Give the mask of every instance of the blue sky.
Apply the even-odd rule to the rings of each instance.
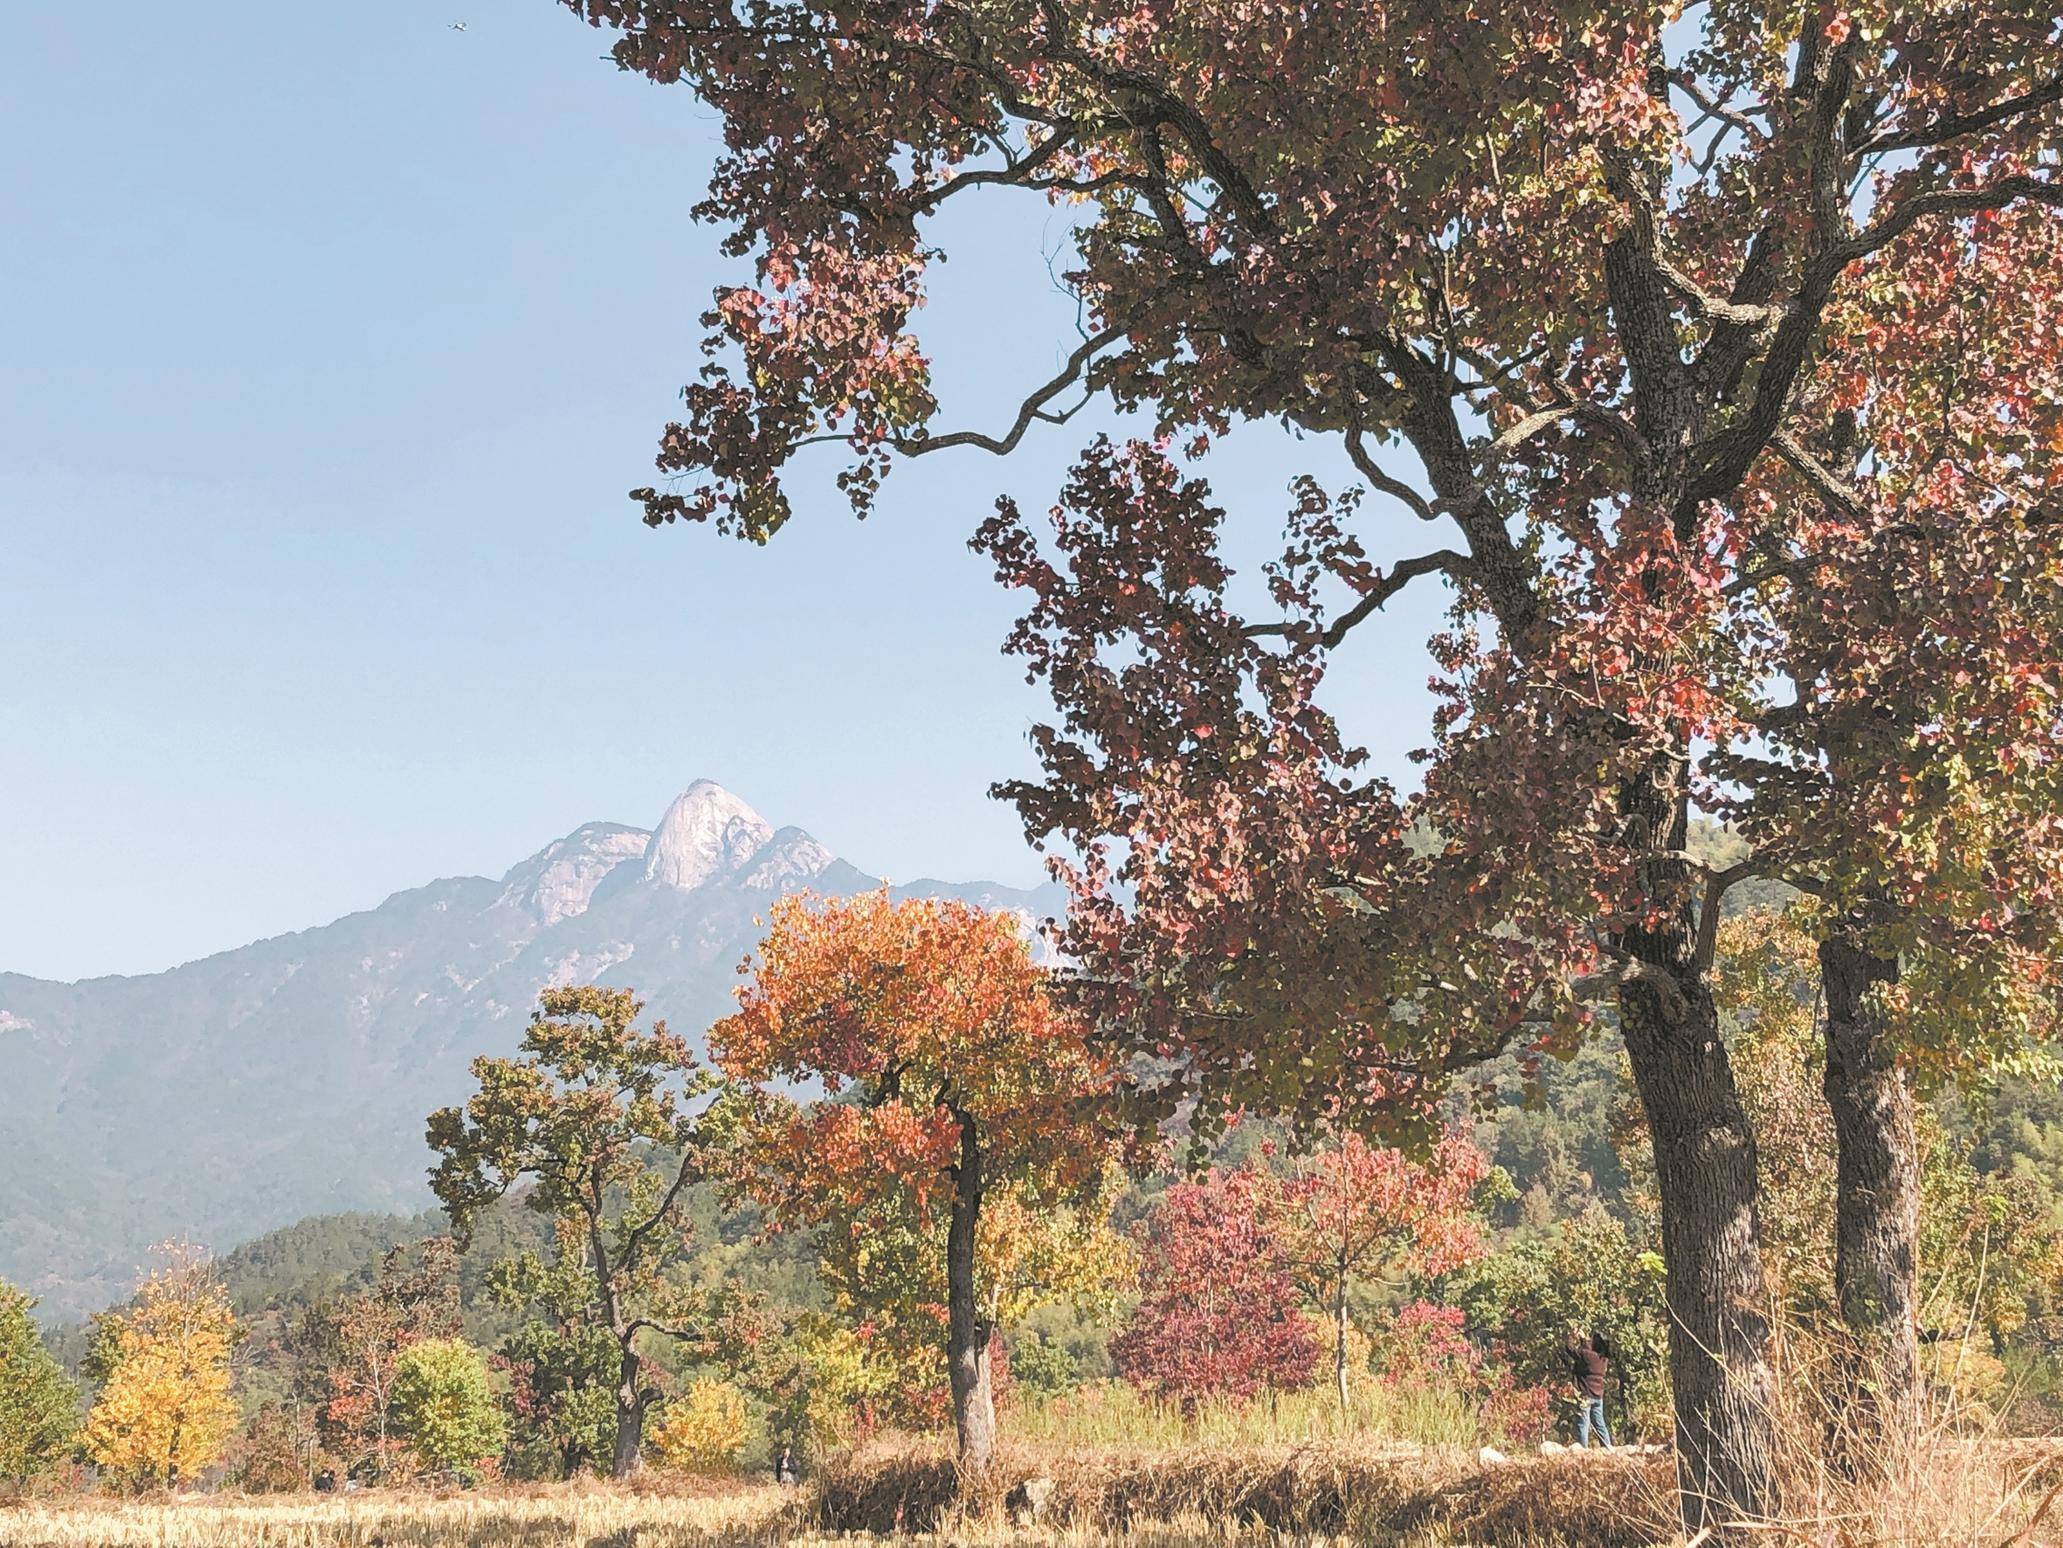
[[[691,218],[718,126],[690,94],[618,74],[603,38],[548,0],[421,4],[88,8],[44,2],[4,9],[0,275],[0,969],[57,977],[150,970],[341,914],[438,875],[500,870],[586,819],[652,823],[676,790],[705,775],[876,873],[1035,880],[1039,864],[988,784],[1031,766],[1024,735],[1044,703],[997,650],[1014,610],[964,540],[1000,491],[1043,508],[1089,424],[1046,432],[1006,464],[972,451],[898,469],[873,519],[855,524],[825,478],[799,485],[797,521],[764,550],[697,529],[645,530],[622,491],[647,479],[657,430],[698,361],[696,317],[732,268]],[[1064,225],[1042,202],[1014,194],[942,229],[951,254],[919,330],[938,358],[946,427],[996,425],[1072,344],[1072,308],[1046,274]],[[1425,723],[1423,640],[1438,598],[1405,596],[1392,629],[1341,664],[1352,721],[1397,775]],[[1252,533],[1272,532],[1299,466],[1345,481],[1341,462],[1267,427],[1236,436],[1208,471]],[[1400,544],[1429,546],[1398,517]]]

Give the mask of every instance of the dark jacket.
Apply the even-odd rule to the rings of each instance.
[[[1610,1364],[1605,1355],[1588,1340],[1568,1349],[1572,1377],[1579,1389],[1589,1397],[1602,1398],[1606,1391],[1606,1377]]]

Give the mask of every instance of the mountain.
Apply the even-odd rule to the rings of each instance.
[[[161,973],[60,983],[0,972],[0,1274],[45,1300],[39,1314],[54,1320],[124,1296],[147,1246],[175,1234],[224,1246],[314,1213],[421,1209],[428,1201],[423,1123],[431,1109],[463,1098],[473,1057],[512,1052],[542,986],[580,981],[632,987],[679,1031],[699,1031],[728,1010],[737,965],[753,946],[770,900],[796,887],[842,895],[881,885],[796,827],[776,828],[721,785],[699,780],[678,796],[651,831],[605,821],[585,824],[494,879],[472,876],[436,880],[327,925],[254,943]],[[956,897],[1041,918],[1062,910],[1059,888],[915,882],[897,893]]]

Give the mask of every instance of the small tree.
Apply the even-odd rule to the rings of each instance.
[[[214,1460],[236,1428],[237,1410],[231,1392],[230,1356],[240,1333],[226,1293],[205,1256],[190,1246],[169,1244],[159,1249],[166,1261],[143,1280],[132,1308],[100,1318],[87,1368],[102,1384],[85,1428],[88,1456],[113,1474],[132,1481],[174,1487]]]
[[[1426,1162],[1414,1161],[1399,1150],[1372,1146],[1350,1131],[1325,1150],[1292,1160],[1286,1174],[1264,1171],[1256,1177],[1275,1247],[1309,1300],[1329,1314],[1333,1327],[1333,1372],[1340,1408],[1348,1407],[1349,1300],[1355,1281],[1386,1268],[1405,1268],[1425,1276],[1440,1275],[1482,1254],[1483,1243],[1472,1205],[1475,1190],[1488,1174],[1488,1160],[1468,1138],[1449,1133]]]
[[[819,1225],[835,1253],[840,1233],[856,1251],[901,1232],[917,1243],[899,1300],[932,1275],[946,1301],[945,1346],[961,1463],[972,1471],[986,1467],[995,1435],[990,1351],[1000,1321],[1078,1283],[1111,1257],[1102,1247],[1099,1191],[1109,1153],[1095,1126],[1095,1104],[1113,1088],[1115,1071],[1086,1041],[1081,1025],[1058,1009],[1014,919],[951,901],[891,901],[885,891],[839,902],[789,897],[777,902],[752,983],[740,991],[740,1010],[711,1031],[711,1048],[725,1073],[752,1086],[735,1146],[738,1182],[767,1206],[775,1222]],[[819,1080],[833,1099],[802,1106],[765,1083]],[[854,1290],[863,1290],[866,1274],[855,1259]]]
[[[1173,1184],[1146,1217],[1140,1231],[1140,1300],[1126,1329],[1111,1341],[1111,1357],[1129,1382],[1190,1407],[1209,1397],[1244,1399],[1263,1389],[1284,1390],[1309,1383],[1320,1355],[1317,1329],[1301,1308],[1299,1293],[1257,1199],[1256,1172],[1245,1169]]]
[[[498,1455],[503,1442],[503,1422],[483,1356],[462,1338],[421,1340],[404,1350],[396,1363],[393,1418],[411,1453],[425,1471],[448,1471],[469,1482],[478,1477],[483,1462]]]
[[[397,1245],[383,1257],[374,1287],[363,1294],[346,1298],[330,1312],[339,1356],[329,1370],[325,1430],[332,1447],[354,1467],[366,1466],[376,1476],[384,1475],[389,1459],[394,1381],[401,1356],[410,1346],[427,1338],[455,1336],[460,1327],[455,1243],[441,1236],[415,1246]]]
[[[30,1313],[36,1301],[9,1284],[0,1281],[0,1478],[20,1487],[64,1458],[79,1428],[78,1392],[42,1343]]]
[[[692,1343],[706,1339],[707,1298],[684,1295],[667,1282],[666,1271],[681,1260],[685,1248],[684,1195],[700,1167],[699,1102],[716,1084],[699,1066],[687,1043],[658,1021],[647,1031],[633,1025],[643,1006],[630,991],[570,986],[545,989],[516,1059],[480,1058],[471,1067],[480,1087],[463,1108],[440,1109],[429,1121],[428,1142],[442,1157],[431,1182],[463,1244],[478,1213],[525,1178],[533,1184],[523,1197],[530,1208],[577,1222],[591,1272],[594,1316],[616,1345],[612,1474],[622,1477],[638,1466],[644,1416],[660,1396],[638,1344],[645,1333]]]

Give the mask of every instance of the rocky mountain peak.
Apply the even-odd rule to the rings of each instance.
[[[788,826],[777,831],[768,843],[753,856],[750,869],[741,879],[744,886],[778,891],[807,883],[834,865],[836,857],[814,837],[798,827]]]
[[[590,822],[512,868],[503,878],[502,901],[529,911],[543,927],[585,912],[597,886],[617,866],[645,854],[651,835],[642,830],[615,823]]]
[[[672,803],[654,832],[645,854],[645,880],[688,891],[719,875],[737,871],[774,837],[774,829],[751,807],[712,780],[697,780]]]

